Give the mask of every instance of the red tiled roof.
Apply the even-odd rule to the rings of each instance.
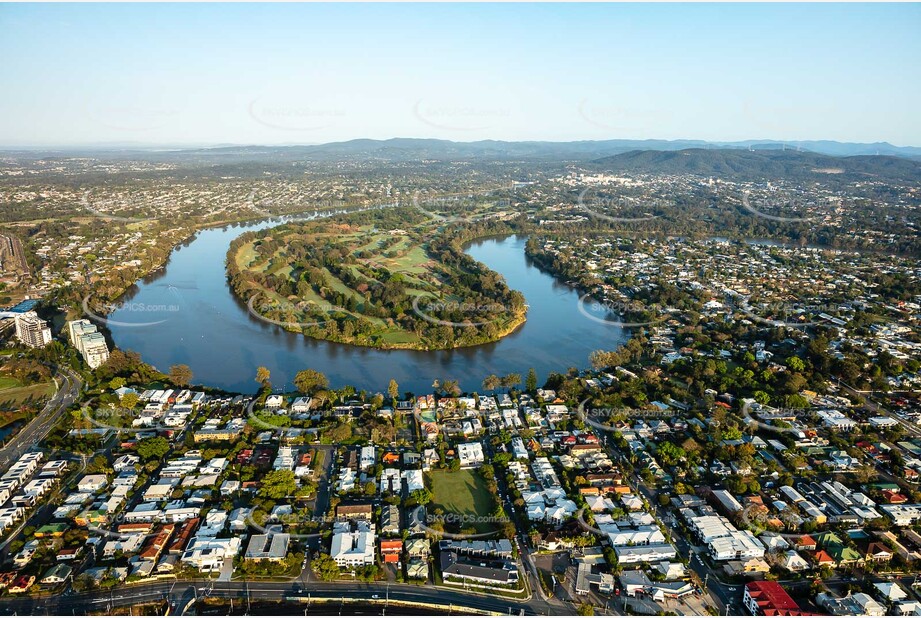
[[[819,550],[814,553],[815,560],[820,564],[831,563],[833,564],[836,563],[835,559],[829,554],[823,550]]]
[[[791,612],[799,614],[800,610],[799,606],[784,589],[781,585],[774,581],[757,581],[746,584],[747,593],[754,599],[762,613],[769,616],[786,615],[795,615]]]

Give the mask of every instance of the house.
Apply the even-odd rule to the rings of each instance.
[[[64,564],[57,564],[49,569],[45,574],[41,580],[42,585],[56,585],[64,583],[71,577],[72,571],[72,567]]]
[[[225,560],[232,560],[239,552],[241,545],[240,538],[220,538],[195,536],[184,551],[180,560],[184,564],[205,572],[214,572],[222,570]]]
[[[375,527],[363,520],[355,523],[354,531],[350,522],[336,522],[333,527],[333,536],[331,544],[330,557],[341,567],[355,567],[375,564]]]
[[[833,557],[823,550],[817,550],[813,555],[813,559],[818,567],[827,566],[833,567],[836,565],[836,561]]]
[[[384,504],[381,509],[380,531],[382,535],[395,536],[400,534],[400,510],[396,505]]]
[[[805,550],[812,551],[817,548],[817,542],[814,538],[807,534],[800,537],[794,542],[795,549],[800,550]]]
[[[414,538],[406,540],[404,547],[409,558],[418,558],[423,560],[427,560],[430,554],[431,549],[428,540],[421,538]]]
[[[663,577],[665,581],[671,581],[684,579],[688,573],[687,567],[683,563],[666,561],[662,561],[655,564],[654,567]]]
[[[239,507],[231,512],[229,516],[229,524],[231,532],[245,532],[249,524],[252,515],[253,509],[245,507]]]
[[[403,549],[403,541],[398,539],[396,540],[380,540],[380,550],[384,563],[399,563]]]
[[[286,558],[291,535],[283,533],[274,533],[272,534],[256,534],[251,537],[244,556],[246,560],[260,561],[281,562]]]
[[[614,548],[619,563],[624,564],[632,564],[644,562],[652,563],[674,558],[677,554],[676,549],[670,544],[665,543],[663,544],[653,544],[637,546],[622,546]]]
[[[867,593],[856,593],[850,596],[851,601],[850,605],[853,609],[855,615],[874,616],[887,616],[886,608],[866,594]]]
[[[882,543],[876,542],[870,542],[867,546],[864,552],[864,560],[869,563],[871,562],[882,563],[889,562],[893,557],[893,553],[887,546]]]
[[[483,464],[485,460],[482,444],[478,442],[471,442],[458,444],[457,451],[461,466],[461,468],[466,469],[476,467]]]
[[[13,594],[18,594],[26,592],[31,588],[35,581],[35,576],[29,575],[20,575],[8,586],[8,591]]]
[[[758,538],[768,551],[780,551],[788,549],[790,545],[784,537],[774,532],[763,532]]]
[[[76,546],[78,547],[66,548],[59,549],[56,555],[56,561],[71,561],[76,559],[80,556],[82,552],[82,546]]]
[[[83,477],[78,483],[77,487],[79,492],[94,493],[104,488],[108,483],[106,475],[102,474],[91,474]]]
[[[770,572],[770,566],[763,558],[750,558],[746,560],[732,560],[727,562],[723,567],[728,576],[736,576],[740,575],[755,578],[763,577],[764,574]]]
[[[410,558],[410,559],[407,565],[407,576],[411,579],[420,579],[424,580],[428,578],[428,563],[424,560],[417,558]]]
[[[376,448],[373,446],[365,446],[361,448],[359,468],[362,471],[367,471],[376,464]]]
[[[268,410],[277,410],[283,407],[284,403],[284,397],[276,394],[272,394],[267,397],[265,401],[265,408]]]
[[[26,543],[13,558],[13,565],[17,568],[21,568],[29,564],[35,554],[42,545],[40,541],[33,539]]]
[[[780,562],[781,567],[793,572],[799,572],[809,569],[810,565],[802,556],[794,550],[791,549],[786,552]]]
[[[336,508],[336,518],[342,520],[370,520],[373,512],[372,504],[368,503],[361,503],[363,504],[339,505]]]
[[[881,600],[889,604],[904,600],[909,597],[903,588],[897,583],[885,581],[874,583],[874,586],[878,592],[878,595]]]
[[[833,615],[840,615],[863,616],[881,617],[886,615],[886,608],[877,602],[868,595],[862,592],[853,594],[842,598],[838,598],[827,592],[823,592],[816,595],[816,601],[818,605],[826,610]]]
[[[140,463],[140,458],[131,454],[124,454],[115,460],[113,464],[113,469],[118,473],[128,470],[134,470],[136,466]]]
[[[472,558],[461,554],[455,550],[440,551],[439,565],[443,580],[491,586],[512,586],[518,584],[519,574],[513,562],[502,559]]]
[[[428,448],[424,449],[422,457],[423,467],[423,471],[430,471],[432,467],[438,464],[440,460],[439,456],[437,452],[434,448]]]
[[[774,581],[758,581],[746,583],[743,598],[743,606],[753,615],[775,616],[780,615],[799,615],[801,611],[798,605],[780,584]]]

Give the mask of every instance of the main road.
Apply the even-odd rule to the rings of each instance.
[[[58,366],[55,381],[59,383],[57,390],[41,411],[30,421],[4,446],[0,450],[0,470],[5,470],[25,453],[41,442],[58,421],[61,415],[67,408],[78,400],[83,384],[82,379],[74,372],[68,368]]]
[[[405,584],[370,584],[351,582],[301,584],[289,582],[219,582],[211,580],[185,580],[126,586],[86,593],[66,592],[62,595],[35,597],[0,597],[0,615],[65,615],[112,612],[115,608],[168,600],[174,613],[181,613],[189,603],[203,597],[233,599],[238,603],[263,601],[268,602],[286,601],[305,604],[319,598],[331,599],[346,604],[351,601],[424,604],[430,613],[435,610],[449,611],[453,609],[460,613],[478,612],[507,615],[531,615],[546,614],[553,609],[544,602],[507,600],[496,596]],[[292,613],[300,614],[302,610],[297,608]]]

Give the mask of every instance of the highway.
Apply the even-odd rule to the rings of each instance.
[[[149,602],[168,600],[177,614],[190,601],[203,597],[234,599],[245,603],[247,598],[253,601],[280,601],[294,597],[305,601],[316,598],[369,601],[390,600],[441,605],[447,609],[452,607],[491,613],[523,615],[544,614],[549,608],[543,603],[518,602],[493,596],[405,584],[369,584],[357,582],[314,583],[308,584],[276,582],[225,582],[188,580],[190,581],[165,581],[159,583],[117,587],[111,590],[77,594],[66,592],[61,595],[45,597],[0,597],[0,613],[7,615],[66,615],[107,612],[115,608]]]
[[[78,400],[83,384],[81,378],[69,368],[59,367],[55,379],[58,384],[58,388],[56,392],[39,413],[26,425],[4,446],[0,450],[0,469],[5,470],[20,457],[41,442],[58,421],[61,415],[67,408]]]

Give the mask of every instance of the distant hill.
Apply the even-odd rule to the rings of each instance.
[[[921,161],[891,156],[855,156],[839,157],[810,152],[776,149],[707,149],[695,148],[676,151],[637,150],[594,160],[590,165],[602,171],[665,174],[691,174],[747,180],[779,178],[802,179],[826,179],[830,177],[861,178],[876,178],[889,181],[921,181]]]
[[[183,161],[204,163],[253,162],[268,163],[298,161],[328,161],[361,159],[395,162],[426,160],[463,160],[467,159],[565,161],[582,162],[635,151],[682,151],[692,149],[775,151],[786,147],[788,151],[802,150],[833,156],[877,155],[921,159],[921,147],[897,147],[887,143],[847,143],[831,141],[806,141],[784,142],[765,140],[752,140],[736,142],[708,142],[700,140],[612,140],[563,142],[486,140],[470,142],[459,142],[435,139],[394,138],[385,140],[360,139],[322,144],[281,146],[240,145],[194,148],[143,147],[135,144],[89,146],[81,148],[41,149],[18,149],[13,154],[28,158],[47,156],[72,156],[77,153],[110,158]]]

